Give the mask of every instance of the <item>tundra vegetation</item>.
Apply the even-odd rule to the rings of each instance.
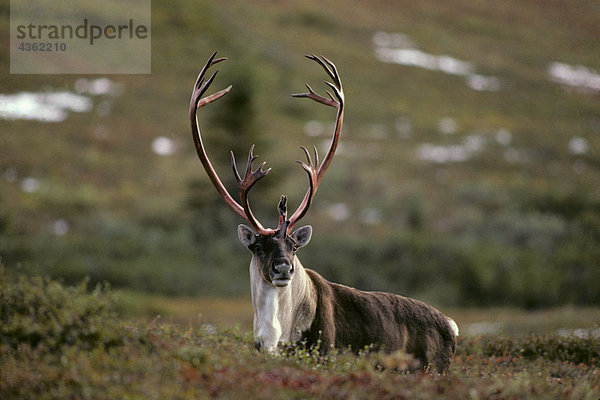
[[[412,357],[400,352],[389,354],[364,351],[358,356],[351,352],[337,351],[321,357],[317,348],[306,348],[297,344],[281,348],[278,355],[259,353],[254,350],[252,332],[237,327],[226,329],[194,319],[183,324],[152,319],[126,318],[118,314],[120,297],[105,284],[90,288],[87,280],[73,287],[47,278],[35,277],[12,279],[1,269],[0,274],[1,311],[0,318],[0,394],[3,399],[107,399],[111,398],[150,399],[244,398],[251,399],[274,398],[283,399],[302,398],[427,399],[450,398],[500,399],[519,398],[597,399],[600,392],[600,345],[597,337],[582,335],[536,334],[464,336],[460,338],[456,358],[447,373],[407,373]]]

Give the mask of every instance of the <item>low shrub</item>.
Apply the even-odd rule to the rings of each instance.
[[[14,349],[23,344],[27,344],[34,348],[41,346],[53,351],[67,345],[74,345],[88,349],[100,346],[110,346],[119,341],[118,323],[114,313],[112,301],[107,285],[98,285],[89,293],[86,280],[74,287],[66,286],[57,281],[37,276],[31,277],[20,276],[13,281],[9,279],[4,268],[0,266],[0,343]]]
[[[255,352],[251,332],[219,329],[209,324],[183,327],[158,322],[118,320],[112,310],[112,296],[108,288],[102,285],[89,292],[86,281],[73,287],[41,277],[9,279],[0,269],[1,308],[0,399],[103,399],[107,398],[158,399],[241,398],[248,400],[268,398],[310,398],[321,399],[350,398],[373,399],[409,398],[429,399],[444,398],[544,398],[597,400],[600,389],[598,338],[564,337],[558,335],[505,337],[497,336],[461,337],[454,362],[446,374],[409,373],[412,357],[400,352],[388,354],[364,350],[358,357],[349,351],[333,351],[322,357],[316,348],[291,345],[274,355]]]

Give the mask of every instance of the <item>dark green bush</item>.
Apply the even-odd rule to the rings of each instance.
[[[99,346],[109,347],[119,341],[119,331],[107,285],[98,285],[93,291],[88,292],[86,280],[75,287],[68,287],[56,281],[41,277],[28,277],[22,276],[13,280],[8,277],[4,268],[0,266],[0,344],[16,349],[20,344],[27,344],[34,348],[43,346],[52,352],[66,345],[75,345],[88,350]]]

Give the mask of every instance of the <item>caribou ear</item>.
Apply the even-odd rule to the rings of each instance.
[[[241,243],[245,245],[247,247],[249,247],[255,243],[257,237],[252,229],[247,226],[241,223],[238,227],[238,237]]]
[[[305,246],[310,241],[312,234],[312,227],[309,225],[299,228],[291,234],[291,237],[295,242],[298,247],[299,248]]]

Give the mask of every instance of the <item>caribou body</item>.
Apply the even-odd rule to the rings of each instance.
[[[308,162],[299,162],[308,175],[309,187],[300,206],[288,220],[287,213],[287,199],[283,195],[278,205],[279,225],[274,229],[264,228],[251,212],[247,194],[252,186],[271,170],[263,171],[264,161],[256,170],[252,171],[252,163],[256,158],[251,147],[244,176],[240,176],[232,152],[232,165],[239,189],[241,204],[232,197],[219,179],[206,154],[199,131],[196,114],[197,109],[227,94],[231,86],[214,94],[202,97],[216,76],[216,71],[208,80],[204,77],[209,67],[224,60],[214,53],[203,68],[195,84],[190,105],[191,126],[197,153],[210,179],[227,204],[239,215],[250,223],[251,227],[242,224],[238,228],[238,239],[253,253],[250,265],[250,278],[254,317],[254,336],[256,348],[260,351],[274,352],[279,343],[301,341],[310,346],[320,344],[319,351],[324,354],[331,348],[350,348],[357,351],[369,346],[389,352],[399,350],[412,354],[423,368],[432,363],[441,373],[447,369],[455,352],[458,328],[455,322],[431,306],[419,301],[391,293],[362,291],[343,285],[330,282],[314,271],[303,266],[295,253],[310,241],[313,227],[306,226],[293,230],[294,226],[306,213],[336,150],[341,132],[344,110],[344,95],[336,66],[324,57],[308,56],[322,67],[334,82],[326,82],[333,93],[327,92],[328,98],[319,95],[307,84],[308,92],[292,96],[305,97],[337,109],[336,123],[329,151],[321,164],[315,148],[314,161],[307,149],[303,148]]]
[[[441,312],[423,302],[390,293],[361,291],[344,285],[329,282],[315,271],[303,267],[295,251],[309,242],[313,228],[305,226],[286,237],[256,235],[248,226],[240,225],[238,229],[239,240],[253,252],[250,264],[250,276],[254,318],[254,329],[255,345],[259,350],[274,351],[280,342],[305,342],[311,344],[320,343],[322,353],[333,347],[340,348],[349,347],[357,351],[371,345],[387,351],[401,350],[413,354],[423,367],[432,362],[439,371],[445,371],[449,365],[455,351],[458,328],[453,320],[444,316]]]

